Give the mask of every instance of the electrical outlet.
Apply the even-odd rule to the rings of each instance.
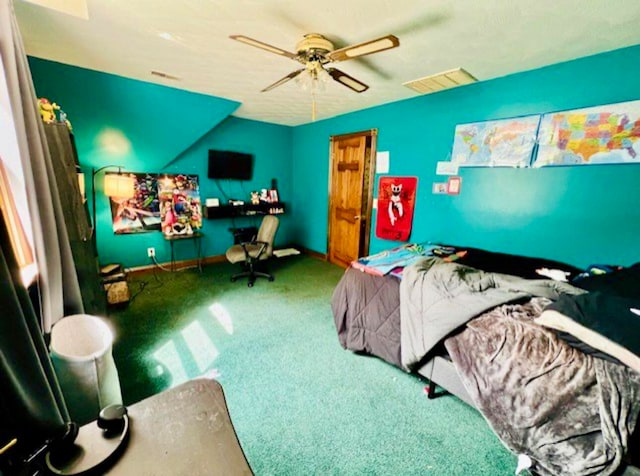
[[[147,249],[147,253],[149,258],[155,257],[155,249],[154,247],[150,247],[148,248]]]

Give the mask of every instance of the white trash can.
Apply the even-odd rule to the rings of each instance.
[[[82,425],[97,419],[100,410],[108,405],[122,402],[121,390],[112,350],[113,337],[112,332],[103,320],[95,316],[84,314],[78,314],[65,317],[56,323],[52,329],[50,347],[52,362],[66,402],[72,421]]]

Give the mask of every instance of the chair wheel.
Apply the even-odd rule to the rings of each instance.
[[[235,282],[236,281],[236,277],[232,277],[230,278],[231,282]]]
[[[274,280],[274,278],[275,277],[272,276],[268,277],[268,281],[271,282],[275,281]]]
[[[250,281],[249,281],[247,285],[249,286],[247,287],[253,287],[254,283]]]

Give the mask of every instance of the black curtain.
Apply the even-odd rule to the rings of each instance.
[[[39,323],[39,319],[28,293],[22,282],[3,216],[0,213],[0,303],[2,303],[2,314],[0,324],[0,447],[15,437],[19,443],[12,452],[13,456],[27,452],[60,429],[69,418],[52,367]]]

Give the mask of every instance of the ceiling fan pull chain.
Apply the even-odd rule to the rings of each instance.
[[[316,119],[316,99],[315,92],[313,92],[312,95],[312,121],[315,121]]]
[[[312,105],[312,121],[316,121],[316,112],[317,114],[316,105],[316,101],[317,83],[318,79],[317,78],[317,74],[312,74],[311,77],[311,83]]]

